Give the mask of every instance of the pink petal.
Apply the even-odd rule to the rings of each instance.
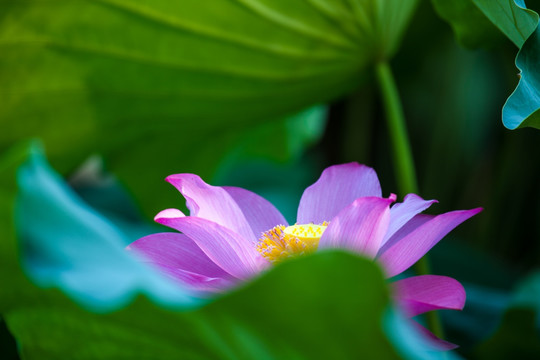
[[[161,211],[157,216],[170,218],[185,217],[186,216],[183,212],[179,210],[174,208],[169,208],[171,209],[166,209]]]
[[[381,245],[383,245],[403,226],[416,215],[430,207],[434,203],[438,201],[434,200],[425,200],[414,194],[409,194],[405,196],[403,203],[397,203],[390,208],[390,223],[387,232],[383,240]]]
[[[379,252],[378,259],[382,264],[388,277],[394,276],[402,272],[410,267],[426,253],[449,232],[464,221],[481,211],[481,207],[477,209],[456,211],[445,213],[437,216],[423,215],[421,214],[416,216],[404,226],[383,246]]]
[[[256,249],[251,242],[223,226],[208,220],[191,216],[187,217],[175,218],[160,217],[161,213],[156,216],[155,221],[159,223],[175,229],[183,233],[194,241],[205,254],[215,263],[228,273],[240,279],[247,279],[259,273],[268,263]]]
[[[424,336],[433,350],[440,351],[447,351],[455,349],[459,347],[458,345],[449,342],[441,339],[436,336],[430,331],[415,321],[411,320],[411,322],[415,329]]]
[[[450,277],[431,275],[422,275],[399,280],[391,283],[396,298],[407,315],[411,317],[433,310],[443,309],[462,310],[465,304],[466,294],[462,285],[456,280]]]
[[[361,197],[341,211],[336,217],[332,219],[328,227],[323,234],[319,243],[319,248],[341,248],[353,250],[355,252],[367,255],[372,258],[376,255],[380,244],[387,230],[390,217],[390,211],[389,206],[394,200],[377,197]]]
[[[130,244],[126,249],[134,252],[142,257],[147,261],[161,267],[171,270],[178,269],[192,273],[196,273],[211,278],[235,279],[232,276],[217,265],[203,252],[195,242],[184,234],[174,233],[159,233],[146,236]]]
[[[206,219],[232,230],[244,238],[253,241],[257,240],[242,211],[229,193],[224,188],[208,185],[198,176],[193,174],[175,174],[165,179],[178,189],[186,199],[186,204],[192,216]]]
[[[369,196],[381,197],[381,188],[375,171],[367,166],[356,163],[349,163],[345,164],[332,166],[324,170],[317,182],[312,185],[305,190],[300,201],[297,217],[298,224],[316,223],[316,224],[331,220],[344,208],[349,205],[358,198]]]
[[[242,188],[234,187],[223,187],[232,197],[238,205],[243,213],[256,237],[259,238],[262,233],[278,225],[288,226],[287,222],[283,216],[269,201],[258,195]]]

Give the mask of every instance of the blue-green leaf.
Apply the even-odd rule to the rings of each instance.
[[[24,251],[22,261],[32,280],[41,287],[57,287],[81,303],[95,310],[106,311],[120,307],[131,301],[133,297],[142,292],[160,302],[189,306],[195,305],[198,301],[154,271],[129,255],[124,249],[134,239],[130,239],[110,222],[82,201],[49,166],[38,146],[34,144],[30,147],[28,159],[19,167],[17,174],[18,191],[15,212],[17,234],[21,239]]]
[[[539,66],[540,62],[540,27],[538,27],[534,33],[529,37],[518,53],[516,60],[516,65],[520,71],[520,79],[517,87],[507,100],[502,111],[503,122],[506,127],[513,130],[514,129],[524,127],[534,127],[540,129],[540,70]]]

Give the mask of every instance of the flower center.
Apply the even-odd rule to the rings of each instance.
[[[295,225],[286,227],[281,224],[263,233],[257,245],[257,250],[268,260],[274,263],[280,262],[286,259],[314,252],[317,248],[321,237],[329,223],[325,222],[319,225],[315,224],[307,224]]]

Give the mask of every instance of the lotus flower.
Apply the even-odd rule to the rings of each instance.
[[[192,174],[175,174],[165,179],[178,189],[185,198],[190,217],[175,209],[164,210],[155,217],[155,221],[179,231],[149,235],[132,243],[127,248],[141,255],[144,260],[155,265],[165,273],[193,290],[203,294],[229,289],[259,274],[273,265],[290,258],[328,249],[344,249],[373,259],[379,263],[388,278],[394,277],[410,267],[456,226],[482,210],[480,209],[454,211],[434,216],[419,214],[436,201],[423,199],[415,194],[408,194],[401,203],[391,204],[397,199],[394,194],[384,199],[375,170],[355,162],[326,168],[316,183],[305,189],[299,204],[296,224],[290,226],[280,212],[269,202],[255,193],[236,187],[217,187],[206,184],[199,176]],[[392,282],[394,296],[409,317],[438,309],[462,309],[465,301],[465,290],[456,280],[445,276],[424,275],[410,277]],[[450,349],[454,345],[443,341],[438,341],[438,349]]]

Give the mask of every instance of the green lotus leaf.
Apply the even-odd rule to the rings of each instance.
[[[151,181],[181,170],[209,176],[229,149],[259,124],[275,121],[313,105],[331,100],[349,91],[360,83],[364,68],[375,61],[389,57],[395,52],[417,0],[370,0],[348,1],[314,0],[235,0],[133,1],[121,0],[77,1],[56,0],[52,1],[3,2],[0,6],[0,86],[2,90],[0,149],[9,147],[20,139],[35,136],[44,139],[53,166],[66,175],[93,153],[103,154],[109,169],[127,184],[130,191],[144,200],[145,210],[151,215],[166,205],[164,199],[173,193],[165,187],[151,186]],[[267,137],[259,139],[262,145],[271,141]]]

